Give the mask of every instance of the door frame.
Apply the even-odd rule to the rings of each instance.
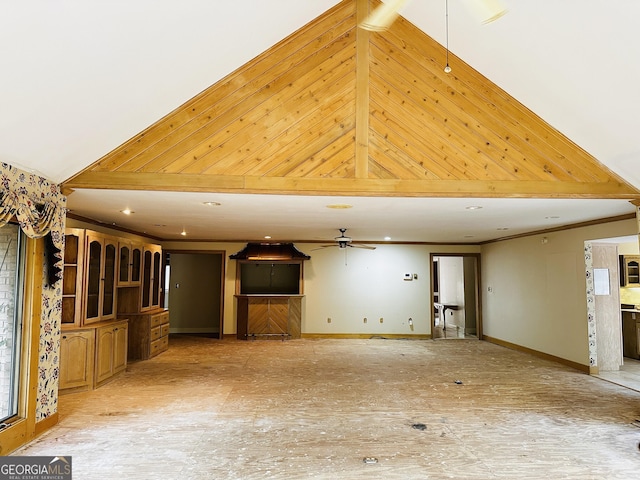
[[[482,301],[481,292],[482,292],[481,283],[481,253],[459,252],[454,252],[440,253],[432,252],[430,255],[429,270],[430,268],[430,301],[431,323],[431,334],[433,340],[433,333],[435,329],[434,301],[434,282],[435,278],[434,261],[434,257],[466,257],[475,259],[475,265],[476,313],[476,335],[479,340],[483,339]],[[442,278],[438,278],[440,283]]]
[[[190,254],[199,255],[204,254],[209,255],[216,254],[221,256],[220,283],[221,286],[220,291],[220,299],[219,306],[220,304],[219,321],[219,341],[224,338],[223,326],[224,328],[224,311],[225,287],[226,265],[226,251],[222,250],[194,250],[172,249],[167,249],[162,251],[165,254]],[[162,269],[164,275],[166,271],[166,267]],[[163,286],[165,283],[163,280]],[[166,292],[167,296],[168,292]]]

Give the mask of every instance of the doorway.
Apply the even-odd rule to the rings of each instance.
[[[624,331],[624,325],[628,327],[639,313],[637,307],[640,303],[640,288],[625,275],[625,258],[636,258],[640,255],[637,235],[585,241],[585,264],[588,280],[590,274],[593,279],[593,286],[587,288],[587,301],[588,319],[593,320],[588,322],[591,373],[603,379],[640,392],[640,361],[637,348],[634,353],[629,347],[629,335],[638,342],[640,334],[634,332]],[[595,279],[596,270],[607,271],[610,278],[610,291],[598,291]]]
[[[431,330],[433,339],[456,338],[471,338],[482,339],[482,334],[480,283],[480,254],[471,253],[455,254],[442,254],[432,253],[431,258],[431,300],[432,322]]]
[[[224,288],[224,252],[218,251],[197,252],[187,251],[167,251],[165,258],[165,290],[164,306],[170,310],[171,320],[170,333],[189,334],[221,339],[223,334]]]

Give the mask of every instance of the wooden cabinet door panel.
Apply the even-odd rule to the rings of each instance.
[[[96,374],[95,383],[98,384],[112,376],[114,368],[114,356],[113,352],[114,346],[114,337],[115,333],[112,326],[97,329],[96,336]]]
[[[117,373],[126,369],[127,361],[127,355],[128,327],[126,322],[114,327],[113,367],[113,374]]]
[[[269,306],[269,324],[267,333],[276,334],[288,334],[289,312],[288,299],[271,299]]]
[[[249,304],[248,321],[248,334],[265,334],[269,333],[269,299],[255,299]]]
[[[73,388],[91,385],[93,376],[94,336],[94,330],[63,333],[61,338],[60,359],[60,383],[59,388],[64,389]]]

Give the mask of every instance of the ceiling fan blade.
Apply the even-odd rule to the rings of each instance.
[[[399,15],[399,11],[407,2],[407,0],[389,0],[383,3],[367,16],[359,25],[362,29],[379,32],[387,30]],[[487,24],[492,22],[504,16],[509,11],[502,0],[476,0],[469,3],[482,23]]]
[[[355,248],[369,249],[370,250],[374,250],[377,248],[372,246],[361,244],[350,244],[347,246]]]
[[[360,24],[360,28],[371,31],[386,31],[399,15],[399,10],[403,7],[407,0],[389,0],[385,3],[383,3],[367,16]]]
[[[333,247],[340,246],[337,244],[326,244],[328,245],[324,245],[318,246],[318,247],[311,250],[312,251],[323,249],[329,247]]]
[[[508,11],[505,4],[502,0],[481,0],[479,1],[469,2],[478,17],[483,24],[488,24],[504,16]]]

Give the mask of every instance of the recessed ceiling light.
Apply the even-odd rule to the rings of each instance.
[[[213,201],[207,201],[202,203],[204,204],[202,205],[211,206],[220,206],[221,204],[221,203]]]
[[[464,207],[468,210],[478,210],[484,208],[481,206],[466,206],[468,207]]]
[[[124,215],[129,215],[135,213],[135,212],[127,208],[122,210],[121,209],[121,213],[126,214]]]
[[[561,217],[557,216],[546,216],[545,219],[558,219]]]
[[[265,239],[269,239],[273,238],[269,235],[264,236]]]
[[[500,227],[496,229],[499,231],[506,231],[510,229],[507,227]]]
[[[165,227],[168,225],[164,224],[154,224],[155,227]]]
[[[387,236],[385,236],[384,239],[386,241],[390,241],[391,239],[391,237]]]
[[[184,229],[180,234],[180,235],[185,236],[187,235],[187,233]]]
[[[353,207],[352,205],[348,204],[330,204],[326,206],[326,208],[335,209],[349,209]]]
[[[474,238],[474,235],[465,235],[464,238]]]

